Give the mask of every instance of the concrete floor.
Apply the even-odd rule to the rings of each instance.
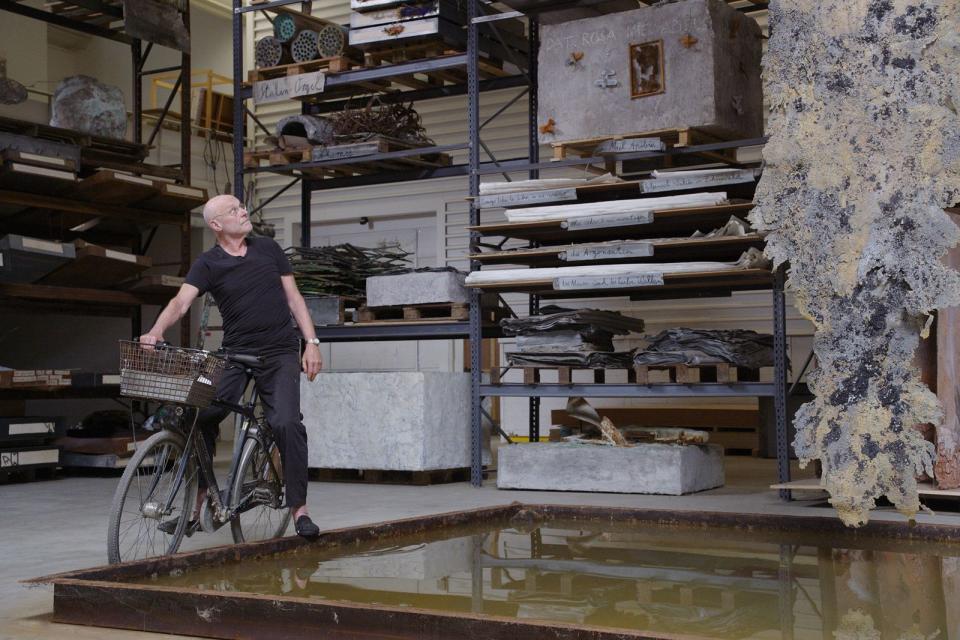
[[[121,640],[145,637],[142,633],[87,628],[51,623],[52,589],[48,587],[25,587],[17,581],[38,576],[99,565],[106,563],[106,529],[109,505],[118,477],[65,477],[58,479],[0,486],[0,505],[4,506],[0,527],[3,553],[0,568],[0,639],[60,638]],[[791,504],[780,501],[776,492],[766,489],[776,478],[775,461],[741,457],[727,458],[727,485],[722,488],[683,497],[613,494],[589,494],[550,492],[498,491],[491,479],[479,490],[465,483],[421,487],[311,482],[309,490],[309,505],[314,518],[324,529],[514,502],[576,504],[686,510],[825,516],[833,514],[831,510],[814,506],[823,503],[822,494],[799,494]],[[231,543],[228,527],[211,536],[201,534],[185,541],[182,551]],[[921,514],[917,520],[960,526],[960,514],[956,509],[949,513]],[[904,518],[890,509],[877,509],[872,518],[904,522]],[[809,472],[794,471],[794,479],[809,476]]]

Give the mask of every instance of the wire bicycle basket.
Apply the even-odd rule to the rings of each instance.
[[[168,346],[147,346],[134,341],[121,340],[120,344],[121,358],[121,396],[177,403],[202,408],[208,406],[215,396],[218,383],[224,371],[225,361],[206,351]]]

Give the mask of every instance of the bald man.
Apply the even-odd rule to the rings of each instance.
[[[252,225],[245,207],[232,195],[220,195],[208,200],[203,209],[204,220],[216,236],[217,245],[199,256],[178,293],[163,310],[149,332],[140,337],[141,343],[154,344],[163,340],[163,334],[183,317],[198,296],[208,292],[212,294],[223,319],[223,347],[231,352],[261,356],[264,364],[252,370],[268,423],[272,429],[281,453],[287,505],[291,510],[298,535],[311,538],[320,532],[309,516],[306,505],[307,483],[307,438],[300,411],[299,378],[301,369],[312,382],[322,366],[318,340],[304,300],[297,288],[289,261],[276,242],[268,238],[250,238]],[[229,365],[218,386],[218,398],[230,402],[239,402],[247,382],[243,366]],[[228,413],[225,409],[211,407],[201,411],[198,419],[208,450],[212,456],[220,423]],[[299,335],[291,323],[291,313],[307,344],[300,358]],[[207,496],[201,474],[201,494],[197,497],[199,506]],[[188,532],[196,531],[198,514],[194,513]]]

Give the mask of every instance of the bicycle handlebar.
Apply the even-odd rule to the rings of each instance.
[[[249,354],[231,353],[223,350],[219,350],[211,354],[214,356],[220,358],[228,362],[233,362],[247,366],[260,366],[264,363],[262,357]],[[148,345],[158,349],[175,349],[176,347],[167,341],[161,341],[153,345]]]

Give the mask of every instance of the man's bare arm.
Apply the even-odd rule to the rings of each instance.
[[[199,296],[199,291],[195,286],[185,283],[181,287],[176,296],[172,298],[160,314],[152,328],[139,338],[141,343],[152,344],[163,341],[164,333],[187,313],[192,303]]]
[[[315,328],[304,300],[296,285],[295,277],[291,274],[281,276],[281,281],[288,304],[292,314],[305,339],[309,341],[316,338]],[[304,351],[302,362],[303,371],[307,374],[308,378],[312,381],[322,367],[322,360],[319,348],[316,344],[308,344]]]

